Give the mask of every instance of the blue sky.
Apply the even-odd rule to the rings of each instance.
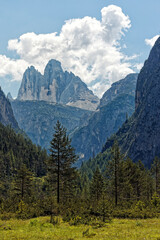
[[[1,32],[0,45],[0,83],[6,94],[9,90],[15,98],[25,69],[30,65],[35,65],[36,68],[43,73],[43,69],[50,57],[55,58],[62,62],[62,66],[65,70],[72,71],[77,75],[79,75],[82,79],[94,92],[100,96],[113,82],[133,71],[137,71],[148,55],[151,47],[145,43],[145,39],[151,39],[155,36],[160,34],[160,0],[133,0],[83,0],[79,1],[75,0],[30,0],[26,1],[22,0],[0,0],[0,28]],[[106,28],[105,39],[98,39],[104,26]],[[40,44],[41,52],[34,48],[37,43]],[[94,35],[96,35],[89,44],[85,42]],[[77,19],[75,22],[71,21],[65,24],[65,20]],[[61,48],[65,41],[70,46]],[[110,25],[115,25],[115,29],[112,33],[112,27],[107,28]],[[46,46],[46,54],[42,55],[42,47],[44,52]],[[122,20],[122,24],[118,25],[118,19]],[[8,46],[8,41],[15,39]],[[84,39],[78,37],[82,34]],[[107,37],[107,31],[111,36]],[[25,35],[29,33],[35,33],[31,35]],[[56,37],[52,34],[57,32]],[[113,5],[112,9],[107,7]],[[103,8],[103,18],[101,12]],[[93,52],[93,48],[98,50]],[[74,46],[79,44],[78,48]],[[106,65],[106,71],[103,70]],[[49,51],[54,53],[48,54]],[[101,47],[99,49],[98,42]],[[87,37],[84,37],[85,33]],[[104,52],[102,51],[104,46]]]

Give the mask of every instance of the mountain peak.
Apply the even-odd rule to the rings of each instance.
[[[110,89],[107,90],[103,95],[100,101],[100,103],[99,107],[102,107],[107,104],[121,94],[128,94],[134,97],[135,95],[135,91],[137,80],[138,74],[136,73],[132,73],[128,75],[125,78],[113,83]]]
[[[31,66],[27,68],[23,75],[23,77],[21,85],[19,90],[17,99],[20,100],[35,100],[39,99],[39,95],[41,86],[43,81],[43,77],[40,72],[37,71],[34,66]]]
[[[12,102],[13,98],[10,92],[8,92],[7,96],[7,100],[8,98],[10,102],[11,100]]]
[[[51,59],[47,64],[45,68],[45,71],[44,72],[48,71],[57,72],[62,72],[63,71],[61,65],[62,64],[58,61],[54,59]]]
[[[156,63],[160,62],[160,36],[156,41],[152,49],[151,50],[150,55],[149,53],[149,57],[147,61],[153,61],[151,62]]]
[[[44,71],[44,75],[42,75],[32,66],[25,71],[22,81],[20,89],[18,95],[18,100],[42,100],[50,102],[54,102],[72,106],[77,107],[88,110],[96,110],[99,103],[98,97],[93,94],[93,92],[88,89],[86,84],[83,83],[81,79],[73,74],[66,71],[64,72],[59,61],[51,59],[46,66]]]
[[[33,72],[37,71],[34,66],[32,66],[32,65],[28,67],[24,73],[25,74],[26,73]]]
[[[0,89],[0,122],[4,125],[11,125],[12,127],[13,128],[18,130],[19,129],[17,121],[15,119],[11,105],[9,101],[10,100],[6,98],[4,93],[1,89],[1,86]]]
[[[141,160],[146,167],[151,167],[151,165],[155,156],[160,156],[160,123],[159,119],[160,115],[160,56],[160,39],[159,37],[155,44],[150,53],[148,58],[145,62],[143,67],[138,75],[136,91],[136,96],[135,100],[136,106],[135,112],[131,118],[123,125],[121,129],[117,132],[116,137],[120,145],[122,152],[136,162],[136,161]],[[106,144],[103,150],[105,150],[112,145],[113,139],[109,139]]]
[[[151,85],[155,84],[158,86],[159,79],[155,77],[152,76],[155,76],[160,70],[160,36],[155,43],[155,44],[151,50],[151,51],[148,58],[145,62],[143,67],[138,77],[136,90],[136,94],[135,103],[136,109],[145,101],[146,95],[150,90],[151,86]],[[151,80],[152,78],[152,82]]]

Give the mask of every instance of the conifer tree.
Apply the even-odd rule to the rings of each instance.
[[[88,177],[85,173],[82,177],[81,175],[81,182],[82,194],[81,192],[82,197],[86,199],[87,197],[88,199],[89,193],[89,184],[90,182]]]
[[[28,199],[26,198],[31,196],[31,192],[33,176],[32,174],[27,168],[25,164],[22,164],[19,170],[17,170],[17,175],[16,173],[13,185],[14,189],[14,193],[17,195],[20,200],[26,200]]]
[[[68,137],[66,133],[66,129],[63,127],[59,121],[57,121],[57,123],[54,129],[55,129],[55,134],[54,132],[53,138],[51,142],[50,152],[51,152],[49,161],[48,162],[48,177],[50,184],[51,185],[55,187],[54,190],[56,190],[57,198],[57,203],[60,203],[61,199],[61,195],[65,195],[68,197],[71,193],[72,188],[73,190],[73,183],[75,179],[76,175],[76,173],[75,169],[73,165],[77,159],[74,150],[71,145],[71,141]]]
[[[3,158],[3,154],[0,150],[0,200],[3,196],[4,197],[5,194],[7,189],[5,188],[5,184],[7,181],[6,172],[6,168]]]
[[[108,169],[106,170],[111,172],[108,174],[112,175],[109,177],[114,180],[113,181],[114,198],[115,205],[117,206],[118,202],[118,196],[119,198],[118,194],[120,191],[119,192],[120,183],[119,185],[120,179],[120,164],[122,160],[122,154],[120,152],[119,145],[118,147],[118,143],[119,142],[115,141],[112,147],[111,152],[111,161],[108,162],[108,167],[107,165]]]
[[[102,176],[100,171],[98,167],[97,167],[95,172],[94,173],[91,183],[90,190],[91,197],[94,202],[96,201],[97,202],[99,201],[102,195],[104,188],[104,181],[103,176]]]
[[[157,194],[160,194],[160,159],[156,156],[154,159],[153,163],[151,167],[151,170],[153,175],[155,179],[155,189]]]

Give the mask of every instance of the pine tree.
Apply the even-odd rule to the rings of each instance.
[[[68,137],[66,133],[66,129],[63,127],[59,121],[57,121],[57,123],[54,129],[55,129],[55,134],[54,132],[53,138],[51,142],[50,152],[51,152],[49,161],[48,162],[48,176],[49,182],[52,187],[54,186],[53,190],[56,190],[57,196],[57,203],[60,203],[62,195],[64,196],[62,197],[70,197],[72,191],[74,187],[73,185],[76,176],[76,172],[74,167],[73,166],[73,165],[77,159],[77,158],[71,145],[71,141]]]
[[[33,177],[32,173],[28,170],[25,164],[22,164],[19,170],[17,170],[17,174],[15,176],[14,183],[13,181],[14,194],[17,195],[20,200],[24,200],[24,201],[28,200],[27,198],[31,196],[32,183]]]
[[[155,186],[156,194],[158,194],[159,196],[160,192],[160,182],[159,184],[160,180],[160,159],[156,156],[154,159],[153,163],[151,167],[151,171],[154,177],[155,181]]]
[[[103,176],[102,176],[100,171],[98,167],[97,167],[95,172],[94,173],[91,183],[90,190],[91,197],[94,202],[98,202],[102,196],[102,195],[104,188],[104,181]]]
[[[6,193],[7,190],[5,186],[6,182],[9,182],[7,181],[6,172],[6,168],[3,158],[3,154],[0,150],[0,201],[2,197],[3,198]]]
[[[120,176],[121,164],[123,157],[120,151],[117,141],[115,141],[112,147],[111,152],[111,159],[112,160],[108,161],[106,174],[107,174],[108,183],[113,186],[110,187],[113,189],[114,200],[116,207],[118,203],[118,201],[120,190]]]
[[[90,182],[88,177],[85,173],[82,177],[81,175],[81,186],[82,190],[81,191],[81,196],[85,199],[87,199],[89,195],[89,184]]]

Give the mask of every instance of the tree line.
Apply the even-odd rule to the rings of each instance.
[[[58,120],[54,130],[53,138],[50,145],[50,153],[48,157],[46,151],[34,145],[27,139],[20,135],[15,133],[11,128],[0,125],[1,136],[0,143],[0,218],[7,218],[11,217],[26,218],[36,217],[42,215],[51,215],[51,222],[54,222],[54,216],[58,215],[62,215],[64,220],[72,222],[73,224],[82,223],[86,223],[96,218],[106,221],[113,217],[119,217],[142,218],[158,216],[160,211],[160,159],[156,156],[150,169],[146,169],[140,160],[136,163],[121,153],[117,142],[115,141],[109,152],[97,155],[94,159],[90,159],[87,164],[84,163],[80,169],[75,169],[74,164],[78,158],[64,127]]]

